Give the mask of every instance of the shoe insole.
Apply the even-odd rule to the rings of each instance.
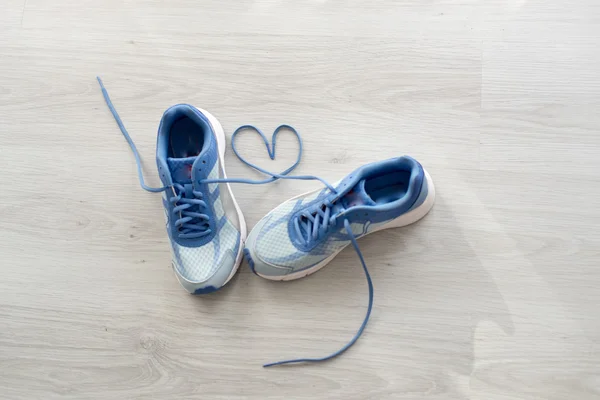
[[[182,158],[191,157],[199,155],[202,150],[204,142],[204,129],[191,119],[187,117],[184,117],[174,122],[169,133],[170,140],[169,149],[169,157],[178,158]]]
[[[403,197],[407,193],[411,172],[409,171],[395,171],[371,178],[367,178],[365,185],[365,191],[376,204],[386,204],[397,200]]]

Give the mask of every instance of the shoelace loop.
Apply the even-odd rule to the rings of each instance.
[[[320,239],[332,229],[332,227],[336,226],[337,220],[342,211],[341,206],[339,210],[335,211],[333,209],[335,201],[333,202],[326,198],[322,203],[317,206],[316,209],[311,212],[305,211],[296,216],[293,222],[296,233],[306,246]]]
[[[168,199],[174,205],[173,210],[173,214],[179,214],[180,218],[176,220],[174,224],[179,230],[179,237],[183,239],[189,239],[200,238],[208,235],[212,232],[209,226],[209,215],[194,210],[206,209],[207,205],[203,198],[203,193],[189,188],[192,184],[183,185],[176,183],[171,186],[174,195]],[[193,198],[183,196],[191,191]]]
[[[288,125],[280,125],[273,134],[271,148],[264,133],[256,127],[251,125],[242,125],[232,135],[231,143],[233,151],[242,162],[252,168],[271,177],[264,180],[254,180],[230,178],[222,179],[204,180],[200,183],[230,183],[263,184],[272,182],[280,179],[317,180],[323,183],[331,192],[336,193],[336,189],[325,180],[315,176],[290,176],[286,175],[296,168],[301,159],[303,149],[300,135],[294,128]],[[240,132],[246,130],[253,130],[261,136],[271,159],[275,158],[275,146],[277,134],[284,129],[289,129],[299,140],[299,150],[296,162],[280,174],[270,172],[244,159],[238,152],[235,145],[235,139]],[[137,149],[112,103],[101,79],[97,77],[100,86],[106,103],[134,155],[137,166],[139,182],[142,188],[150,192],[162,192],[172,188],[175,196],[169,200],[184,203],[177,206],[182,218],[175,222],[186,231],[185,235],[201,235],[194,226],[198,225],[190,222],[195,218],[208,221],[208,215],[188,210],[192,204],[199,206],[207,205],[201,198],[202,192],[193,192],[195,199],[179,197],[183,188],[175,185],[153,188],[145,184],[142,171],[142,162]],[[373,284],[361,251],[354,236],[348,219],[344,218],[344,227],[357,254],[366,277],[369,293],[367,312],[359,329],[349,342],[340,349],[330,355],[319,358],[300,358],[265,364],[262,367],[267,367],[288,364],[320,362],[329,360],[339,356],[355,344],[362,334],[369,320],[372,309],[374,293]],[[339,214],[332,216],[330,209],[334,202],[324,202],[325,208],[320,210],[316,214],[304,215],[311,224],[305,226],[310,232],[310,239],[307,235],[307,240],[314,240],[324,233],[333,218],[339,218]],[[179,195],[175,189],[181,190]]]

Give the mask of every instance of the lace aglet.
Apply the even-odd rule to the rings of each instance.
[[[96,78],[99,84],[102,91],[105,92],[106,92],[106,89],[101,78],[98,75]]]
[[[292,364],[308,362],[315,361],[319,361],[317,360],[299,359],[296,359],[292,360],[288,360],[275,362],[269,363],[263,365],[263,368],[267,368],[275,366]]]

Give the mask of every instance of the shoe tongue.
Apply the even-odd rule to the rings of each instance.
[[[186,184],[191,183],[192,179],[192,171],[194,162],[197,157],[189,157],[185,158],[167,158],[167,162],[171,175],[173,182],[181,184]]]
[[[182,152],[173,154],[176,156],[183,156],[181,157],[168,157],[167,162],[171,175],[172,180],[174,183],[185,184],[191,183],[194,177],[192,173],[195,162],[201,159],[215,147],[214,139],[212,135],[205,135],[205,136],[200,148],[198,143],[189,142],[190,147],[186,147],[182,144],[177,146],[184,149]]]
[[[364,179],[360,181],[351,189],[343,196],[341,197],[341,201],[345,208],[348,208],[356,206],[372,205],[376,204],[370,197],[366,192],[365,187],[365,181]]]

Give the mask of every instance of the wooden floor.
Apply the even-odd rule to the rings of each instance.
[[[584,400],[600,399],[600,3],[594,0],[422,0],[384,1],[62,0],[0,0],[0,399],[36,399],[377,400],[381,399]],[[269,132],[282,122],[294,125],[304,137],[305,154],[297,174],[316,174],[333,181],[367,162],[409,153],[421,161],[433,177],[438,193],[435,208],[423,221],[405,229],[375,234],[359,242],[376,285],[373,316],[362,339],[342,357],[326,364],[263,369],[261,363],[293,357],[327,355],[353,336],[367,308],[367,286],[355,252],[349,247],[321,272],[293,283],[269,282],[251,274],[246,264],[222,292],[200,297],[188,296],[173,277],[160,197],[139,189],[133,156],[103,101],[95,76],[100,74],[143,157],[149,182],[158,185],[154,163],[155,134],[163,109],[182,101],[207,109],[221,120],[228,136],[240,124],[253,123]],[[234,189],[250,228],[278,203],[319,184],[289,181],[263,186],[236,185]],[[294,139],[282,137],[277,161],[270,161],[259,140],[248,134],[239,140],[243,154],[271,169],[284,169],[296,155]],[[231,177],[256,177],[230,151],[225,158]]]

